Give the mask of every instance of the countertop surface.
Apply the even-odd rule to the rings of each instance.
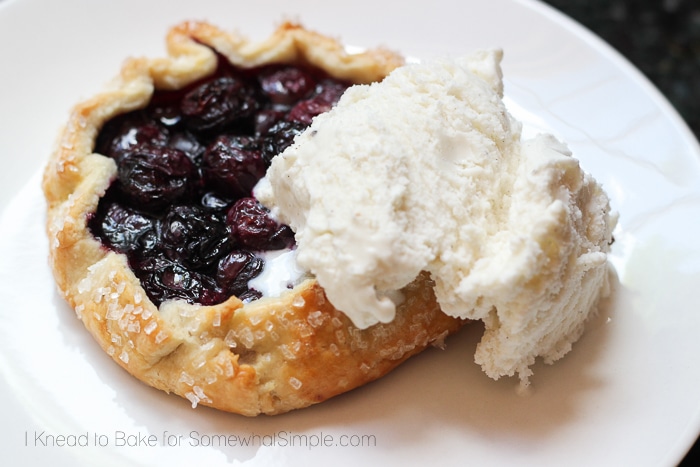
[[[700,138],[700,2],[696,0],[545,0],[544,2],[566,14],[592,31],[616,49],[649,78],[652,83],[663,93],[685,120],[696,136]]]
[[[546,0],[545,2],[577,21],[602,38],[630,61],[663,93],[684,119],[697,138],[700,139],[700,1],[696,0]],[[697,465],[700,458],[700,439],[680,465],[686,467]]]

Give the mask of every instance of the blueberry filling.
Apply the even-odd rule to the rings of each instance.
[[[284,150],[310,123],[313,117],[330,109],[349,85],[308,67],[287,65],[272,65],[251,69],[239,69],[220,57],[217,71],[211,76],[178,91],[157,90],[145,108],[117,116],[105,124],[97,138],[95,151],[114,159],[117,164],[117,177],[101,199],[96,212],[89,220],[89,229],[107,248],[126,255],[130,266],[155,305],[176,298],[206,305],[217,304],[234,295],[245,301],[261,298],[261,293],[247,284],[262,272],[264,265],[261,252],[295,247],[291,228],[276,221],[252,195],[252,189],[265,172],[272,158]]]

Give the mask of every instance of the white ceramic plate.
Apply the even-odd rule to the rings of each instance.
[[[700,218],[700,149],[683,123],[656,90],[605,44],[555,11],[533,1],[493,0],[489,2],[446,0],[384,4],[373,0],[332,1],[171,1],[0,0],[0,189],[2,213],[0,220],[0,396],[2,400],[0,451],[10,465],[363,465],[621,465],[673,465],[681,458],[700,431],[700,246],[695,229]],[[206,19],[257,38],[265,38],[282,19],[293,19],[357,46],[385,45],[417,58],[460,54],[480,47],[503,46],[508,103],[515,114],[526,119],[530,128],[546,128],[567,141],[584,166],[604,184],[621,216],[613,256],[620,283],[573,352],[554,366],[537,365],[530,397],[517,396],[513,380],[490,381],[471,360],[480,333],[477,326],[449,340],[445,352],[431,349],[378,382],[312,408],[280,416],[249,419],[204,408],[192,410],[185,400],[150,389],[122,371],[101,351],[55,291],[47,264],[39,174],[60,125],[73,103],[98,91],[129,55],[162,56],[165,29],[183,19]]]

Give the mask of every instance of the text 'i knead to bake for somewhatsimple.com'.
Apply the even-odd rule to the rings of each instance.
[[[159,435],[140,432],[128,432],[117,430],[109,433],[89,432],[62,434],[51,433],[46,431],[24,431],[24,446],[29,447],[156,447],[255,447],[263,446],[315,448],[320,447],[377,447],[377,439],[375,435],[361,434],[297,433],[282,431],[266,434],[247,433],[243,434],[206,434],[193,431],[183,434],[166,431]]]

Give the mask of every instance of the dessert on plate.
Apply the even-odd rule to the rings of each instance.
[[[101,95],[75,106],[44,173],[43,187],[48,204],[50,261],[59,290],[101,346],[118,364],[148,385],[186,397],[194,406],[201,404],[249,416],[280,413],[314,404],[379,378],[411,356],[459,329],[465,322],[440,313],[427,275],[421,275],[401,290],[404,297],[396,321],[361,330],[329,302],[313,276],[295,266],[294,232],[273,218],[252,196],[252,189],[269,164],[317,114],[328,110],[350,84],[378,81],[404,62],[398,54],[379,49],[349,55],[337,41],[292,24],[283,24],[269,39],[256,43],[204,23],[187,22],[174,27],[167,36],[168,57],[156,59],[129,59],[118,77]]]
[[[267,40],[255,42],[205,23],[187,22],[174,27],[167,36],[167,58],[129,60],[105,92],[75,107],[45,171],[43,188],[47,199],[50,260],[59,290],[105,351],[126,370],[149,385],[187,398],[190,402],[250,416],[280,413],[314,404],[377,379],[432,344],[441,347],[444,338],[472,320],[483,320],[485,331],[474,359],[490,377],[517,376],[526,387],[536,358],[554,362],[570,350],[608,285],[607,258],[615,220],[602,187],[584,172],[563,143],[546,134],[524,141],[520,125],[504,108],[500,50],[479,51],[468,56],[406,65],[398,54],[378,48],[351,55],[335,40],[286,23]]]

